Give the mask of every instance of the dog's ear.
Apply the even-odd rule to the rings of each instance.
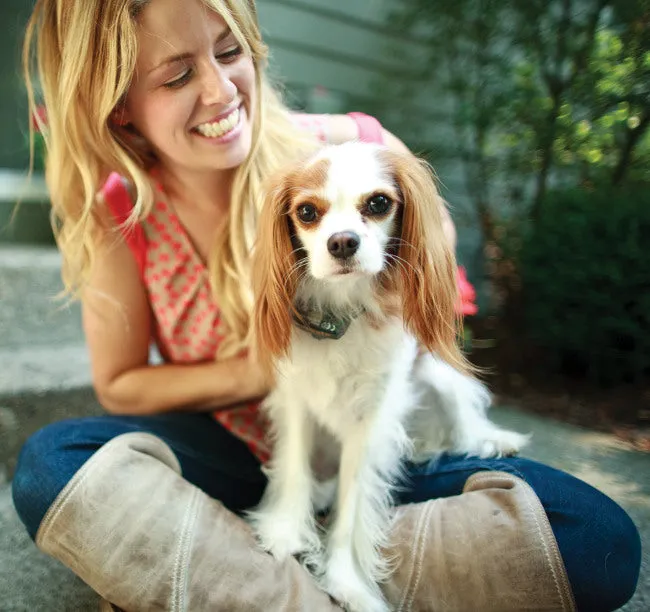
[[[273,358],[287,353],[290,342],[293,306],[298,277],[295,270],[296,258],[292,242],[288,207],[291,187],[291,179],[289,174],[285,173],[278,176],[269,186],[258,222],[258,232],[252,259],[252,277],[254,296],[254,311],[253,315],[254,333],[253,343],[257,358],[263,366],[270,367]]]
[[[401,197],[400,224],[396,264],[393,268],[394,280],[402,297],[403,315],[406,327],[429,351],[435,351],[444,360],[463,371],[468,370],[468,365],[460,350],[458,339],[460,317],[457,306],[459,302],[456,259],[452,248],[444,233],[443,213],[444,202],[438,192],[432,170],[426,162],[410,154],[382,152],[386,166],[392,173]]]

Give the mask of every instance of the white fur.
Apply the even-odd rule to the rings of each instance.
[[[392,485],[397,481],[405,458],[424,458],[445,450],[489,456],[514,453],[525,443],[525,436],[499,429],[485,417],[491,397],[481,383],[458,372],[432,354],[419,355],[416,340],[405,331],[402,319],[394,318],[380,326],[372,325],[367,316],[358,316],[340,340],[316,339],[298,327],[293,327],[289,356],[277,362],[277,386],[265,402],[274,426],[275,450],[268,471],[269,483],[260,506],[248,515],[263,546],[279,559],[301,553],[316,572],[326,590],[354,612],[379,612],[389,609],[377,584],[390,574],[390,561],[380,553],[390,534]],[[385,266],[385,247],[394,229],[393,216],[369,224],[363,221],[357,207],[359,195],[392,186],[367,148],[352,144],[325,150],[330,160],[328,182],[322,194],[332,205],[316,230],[296,232],[308,257],[309,273],[301,283],[295,300],[315,310],[325,307],[341,313],[363,307],[368,312],[380,313],[374,282],[375,275]],[[314,507],[327,508],[336,490],[334,478],[320,484],[309,465],[316,444],[324,441],[340,458],[338,493],[324,547],[317,532]],[[340,263],[326,251],[327,237],[343,230],[354,230],[362,237],[353,272],[339,275]],[[316,434],[319,429],[329,432],[329,438]]]

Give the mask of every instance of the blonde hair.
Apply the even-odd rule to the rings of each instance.
[[[155,160],[145,143],[123,136],[111,121],[111,114],[126,96],[135,68],[137,56],[136,16],[150,0],[86,0],[79,2],[60,0],[38,0],[27,26],[23,50],[23,65],[31,114],[35,117],[36,97],[34,74],[38,74],[42,98],[46,110],[47,124],[42,129],[46,145],[46,178],[52,206],[51,216],[54,234],[63,258],[62,278],[68,295],[78,297],[86,284],[94,259],[100,234],[97,195],[110,172],[115,171],[127,179],[133,188],[134,206],[129,223],[135,223],[147,217],[153,204],[153,192],[148,172]],[[228,331],[219,349],[219,357],[233,356],[250,344],[252,300],[249,259],[256,232],[257,217],[263,200],[264,183],[275,169],[315,146],[316,139],[294,127],[287,109],[265,74],[268,50],[260,35],[254,0],[201,0],[222,17],[255,65],[257,91],[251,151],[234,175],[229,212],[215,241],[209,263],[212,288]],[[31,148],[33,152],[33,129],[30,125]]]

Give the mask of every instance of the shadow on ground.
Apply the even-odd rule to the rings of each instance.
[[[18,453],[24,442],[30,435],[48,423],[64,419],[102,414],[103,410],[96,400],[93,390],[89,388],[83,388],[58,392],[52,391],[4,396],[0,394],[0,484],[4,484],[11,480]]]

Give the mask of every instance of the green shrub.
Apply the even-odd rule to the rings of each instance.
[[[638,382],[650,373],[650,187],[641,186],[615,190],[611,187],[558,191],[548,194],[540,217],[532,228],[522,246],[520,266],[525,308],[525,323],[528,337],[540,348],[553,368],[563,373],[588,377],[593,382],[608,386],[624,382]]]

